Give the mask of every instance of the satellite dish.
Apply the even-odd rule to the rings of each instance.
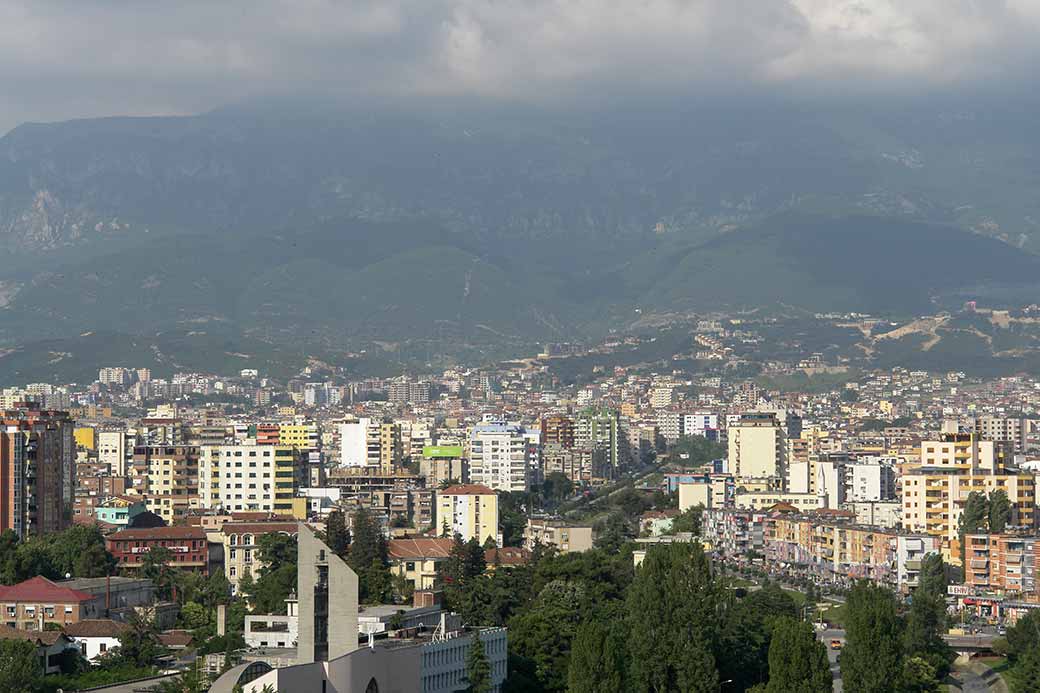
[[[71,577],[72,577],[70,572],[66,572],[65,574],[65,578],[67,579],[71,579]]]

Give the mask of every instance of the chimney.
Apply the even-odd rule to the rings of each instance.
[[[217,636],[223,636],[226,634],[226,605],[220,603],[217,607]]]
[[[105,614],[106,618],[109,617],[110,603],[110,593],[111,586],[110,579],[110,575],[106,573],[106,581],[105,604]]]

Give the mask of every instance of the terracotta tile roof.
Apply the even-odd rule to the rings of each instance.
[[[118,636],[129,628],[127,624],[107,619],[87,619],[80,622],[66,625],[63,630],[67,636],[75,638],[98,637],[107,637],[114,638]]]
[[[0,586],[0,601],[11,602],[56,603],[64,604],[77,603],[93,600],[95,596],[79,591],[57,585],[53,582],[41,576],[37,576],[12,586]]]
[[[247,521],[237,522],[224,522],[220,530],[223,534],[260,534],[278,532],[296,534],[298,530],[298,521],[280,521],[252,522]]]
[[[507,566],[521,565],[528,562],[530,558],[530,552],[524,549],[517,547],[488,548],[485,552],[485,561],[488,566],[493,566],[496,562],[496,557],[498,565]]]
[[[206,533],[202,528],[190,526],[172,526],[170,527],[138,528],[125,529],[108,536],[108,540],[137,540],[160,539],[206,539]]]
[[[439,491],[439,494],[448,495],[494,495],[495,491],[486,486],[479,484],[462,484],[448,487]]]
[[[164,646],[174,648],[184,648],[191,644],[192,640],[192,636],[190,632],[183,630],[172,630],[158,634],[158,638]]]
[[[453,543],[451,538],[431,538],[415,537],[417,538],[394,539],[389,542],[388,549],[389,557],[396,559],[416,559],[447,558],[450,554]]]
[[[31,631],[17,629],[4,625],[0,625],[0,640],[26,640],[32,642],[49,646],[53,645],[61,639],[68,639],[66,635],[61,631],[55,630]]]

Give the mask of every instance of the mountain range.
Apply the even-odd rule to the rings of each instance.
[[[1033,301],[1038,277],[1040,152],[1024,114],[952,103],[899,112],[827,111],[770,103],[606,113],[584,118],[514,113],[396,114],[237,108],[192,117],[103,119],[19,126],[0,140],[0,331],[0,377],[33,371],[12,357],[46,341],[48,353],[87,333],[133,338],[190,333],[220,335],[207,349],[231,339],[306,356],[378,342],[426,341],[455,348],[593,336],[660,314],[780,307],[809,311],[852,310],[907,317],[978,296],[997,304]],[[185,349],[182,339],[166,340],[167,348]]]

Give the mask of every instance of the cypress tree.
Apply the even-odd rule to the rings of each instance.
[[[810,624],[783,617],[776,620],[769,650],[769,679],[765,693],[828,693],[832,690],[833,680],[825,646],[817,640]]]
[[[862,581],[851,590],[847,601],[846,644],[842,652],[841,669],[845,690],[849,693],[889,693],[902,673],[902,628],[894,595],[886,589]]]
[[[568,675],[568,693],[625,693],[624,661],[625,657],[623,639],[608,626],[596,620],[583,623],[577,630],[572,645]]]
[[[475,633],[467,657],[467,676],[468,686],[466,690],[469,693],[489,693],[492,689],[491,667],[482,641],[479,634]]]

